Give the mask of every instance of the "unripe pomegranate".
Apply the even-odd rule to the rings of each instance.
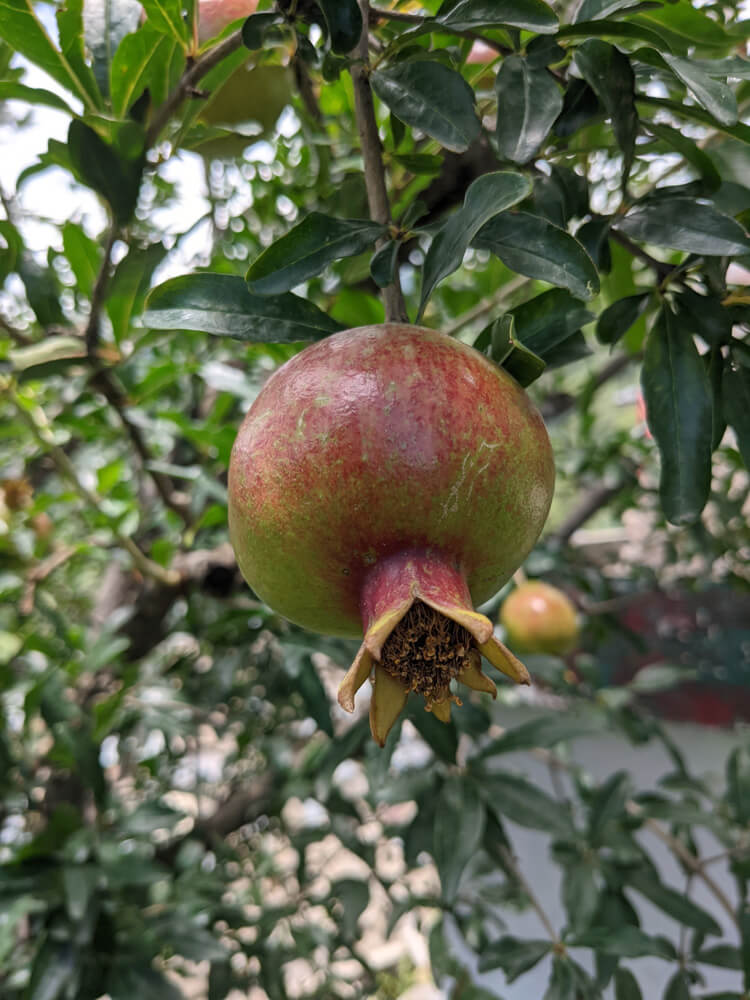
[[[291,73],[288,67],[264,63],[257,66],[252,54],[245,52],[244,61],[238,53],[229,58],[239,59],[241,63],[222,85],[213,90],[201,110],[200,119],[209,125],[231,127],[250,121],[259,123],[265,133],[270,130],[289,101],[292,93]],[[199,0],[198,13],[199,41],[201,45],[218,35],[231,23],[254,13],[259,0]],[[218,155],[235,155],[248,143],[246,139],[234,144],[228,138],[212,140],[212,147]]]
[[[423,694],[427,709],[446,722],[450,716],[452,678],[494,696],[495,684],[481,672],[481,655],[517,682],[529,683],[527,669],[494,637],[492,623],[472,607],[493,595],[532,549],[546,519],[553,491],[554,465],[549,440],[539,413],[512,377],[477,351],[436,331],[395,323],[343,331],[308,347],[278,370],[266,383],[239,429],[229,468],[229,532],[242,574],[260,597],[284,616],[309,629],[341,636],[365,636],[359,651],[339,690],[340,705],[352,712],[355,693],[372,674],[374,685],[370,714],[372,733],[381,746],[412,690]]]
[[[565,593],[555,587],[541,581],[527,581],[515,588],[505,600],[500,610],[500,622],[505,629],[508,642],[516,650],[523,653],[565,654],[575,647],[579,633],[578,617],[574,606]]]

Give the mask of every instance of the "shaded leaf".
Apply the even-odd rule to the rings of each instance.
[[[375,93],[402,122],[428,134],[446,148],[455,152],[463,152],[479,135],[480,123],[475,111],[473,90],[460,74],[441,63],[434,60],[420,58],[394,64],[387,69],[374,71],[369,80]]]
[[[733,816],[740,825],[745,826],[750,822],[750,752],[739,746],[732,751],[726,765],[727,797]]]
[[[384,288],[394,280],[400,243],[394,240],[389,240],[373,255],[370,265],[370,275],[378,286]]]
[[[345,54],[351,51],[359,41],[363,25],[361,12],[357,0],[316,0],[324,15],[332,49],[336,53]]]
[[[594,318],[586,309],[581,302],[573,297],[567,290],[554,289],[543,293],[514,308],[512,312],[515,319],[516,331],[523,344],[546,361],[552,350],[569,338]]]
[[[523,165],[538,151],[563,107],[563,97],[555,80],[545,68],[533,68],[522,56],[512,55],[504,59],[496,78],[496,90],[498,105],[496,135],[500,156]]]
[[[652,903],[679,923],[706,934],[721,935],[721,927],[710,913],[695,903],[685,894],[670,888],[656,879],[652,872],[643,872],[629,876],[628,883]]]
[[[724,417],[736,434],[738,447],[746,468],[750,469],[750,369],[743,365],[736,364],[731,360],[725,363],[722,385],[722,396]]]
[[[123,226],[129,221],[135,209],[139,191],[142,171],[145,160],[142,142],[135,156],[125,157],[100,137],[96,131],[78,119],[73,119],[68,130],[68,145],[72,164],[82,181],[102,196],[108,203],[117,222]],[[132,123],[134,130],[138,128]]]
[[[602,312],[597,320],[596,331],[596,336],[600,343],[607,344],[615,344],[634,324],[647,308],[651,297],[651,292],[645,292],[623,298],[615,302]]]
[[[311,212],[308,216],[260,254],[249,268],[246,279],[253,294],[274,295],[285,292],[320,273],[329,264],[339,259],[357,255],[369,249],[386,230],[384,225],[366,220],[353,220],[337,219],[318,212]]]
[[[635,977],[631,971],[623,967],[619,967],[615,973],[615,1000],[642,1000],[642,993]]]
[[[663,1000],[690,1000],[690,981],[685,971],[680,969],[674,975],[668,983],[663,996]]]
[[[529,194],[531,187],[530,182],[520,174],[502,171],[483,175],[472,182],[467,189],[462,207],[451,216],[435,235],[425,256],[420,304],[417,320],[421,318],[425,305],[437,283],[460,266],[465,252],[478,232],[489,219],[520,201]]]
[[[557,834],[571,834],[570,820],[557,801],[532,783],[519,776],[505,772],[495,772],[481,776],[479,780],[480,789],[485,798],[488,808],[500,818],[505,817],[521,826],[538,829]]]
[[[736,946],[725,944],[720,944],[707,948],[700,949],[694,956],[696,962],[733,970],[741,971],[743,967],[742,960],[742,956],[740,951]]]
[[[649,131],[678,153],[699,172],[709,190],[714,190],[720,186],[721,180],[719,173],[710,157],[695,142],[678,130],[664,124],[648,121],[646,125]]]
[[[525,388],[538,378],[546,367],[545,362],[521,343],[516,336],[514,326],[514,317],[510,314],[505,314],[482,331],[474,342],[474,348],[481,351],[506,370]]]
[[[677,328],[674,316],[668,308],[663,307],[647,339],[641,381],[647,412],[648,425],[657,442],[661,460],[660,493],[662,507],[667,518],[674,523],[692,523],[698,518],[708,498],[710,489],[711,467],[712,403],[711,390],[705,368],[691,335]]]
[[[594,20],[607,17],[611,14],[623,9],[637,6],[642,0],[582,0],[577,10],[574,18],[574,22],[578,22],[590,20]]]
[[[436,812],[434,834],[434,856],[441,883],[442,899],[449,904],[455,901],[462,874],[467,864],[474,856],[481,842],[484,830],[485,808],[473,782],[463,777],[449,775],[441,789]]]
[[[594,875],[594,869],[590,863],[581,861],[565,867],[563,871],[562,888],[562,896],[570,929],[574,933],[579,933],[584,931],[589,927],[597,909],[599,897],[599,892]]]
[[[58,943],[47,939],[36,954],[32,968],[28,991],[28,1000],[58,1000],[66,995],[68,987],[76,973],[76,957],[72,947],[67,943]]]
[[[593,928],[578,936],[570,943],[576,947],[585,947],[623,958],[636,958],[648,956],[654,956],[673,961],[675,954],[674,946],[665,938],[648,935],[639,928],[631,925],[625,925],[617,928]]]
[[[542,217],[514,211],[497,216],[484,226],[472,242],[475,247],[488,250],[501,259],[506,266],[519,273],[568,289],[579,298],[590,299],[599,289],[599,279],[592,261],[579,242],[567,232],[554,226]]]
[[[343,878],[331,883],[331,896],[339,900],[343,909],[343,918],[339,924],[345,940],[354,942],[359,937],[357,926],[358,920],[368,905],[370,896],[368,882],[352,878]]]
[[[531,969],[549,953],[552,947],[552,942],[548,940],[521,939],[510,936],[505,936],[487,945],[482,951],[479,958],[479,971],[483,973],[498,968],[502,968],[508,982],[512,982]]]
[[[165,330],[194,330],[220,336],[266,343],[295,342],[318,339],[343,328],[309,301],[289,293],[279,296],[252,296],[243,279],[233,275],[198,273],[172,279],[156,287],[147,298],[144,323],[152,329]]]
[[[568,958],[555,956],[553,962],[551,976],[543,1000],[577,1000],[578,993],[577,986],[577,981],[573,965]]]
[[[530,720],[505,732],[502,736],[483,747],[477,757],[486,758],[505,753],[534,748],[549,748],[560,742],[587,736],[601,731],[605,724],[604,719],[588,715],[581,716],[567,713],[547,715],[540,718]]]
[[[594,844],[602,843],[605,837],[607,826],[614,821],[621,819],[625,813],[625,807],[630,791],[630,778],[626,771],[618,771],[609,777],[596,791],[591,801],[589,820],[589,839]]]
[[[576,52],[575,61],[582,76],[594,91],[604,107],[607,115],[611,119],[616,140],[624,155],[623,172],[623,185],[626,181],[632,164],[639,119],[635,107],[635,83],[633,71],[627,56],[611,45],[598,39],[588,39],[580,45]]]

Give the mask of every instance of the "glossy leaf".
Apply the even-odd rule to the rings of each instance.
[[[277,240],[259,255],[248,270],[247,280],[251,293],[263,295],[278,295],[321,273],[327,265],[339,259],[358,255],[371,248],[377,239],[385,233],[386,226],[366,220],[354,220],[338,219],[313,211],[284,236]]]
[[[347,54],[356,46],[359,41],[363,25],[361,12],[357,0],[317,0],[325,18],[332,50],[336,53]]]
[[[154,103],[160,104],[166,97],[171,81],[172,56],[176,49],[176,44],[173,38],[163,35],[147,23],[137,31],[124,38],[115,52],[110,67],[110,96],[113,112],[123,117],[147,88]]]
[[[573,22],[577,22],[607,18],[609,15],[621,10],[637,6],[641,0],[582,0],[577,10]]]
[[[647,25],[663,35],[667,41],[682,47],[686,54],[689,45],[696,45],[702,48],[711,47],[723,48],[727,46],[729,39],[726,33],[719,23],[691,5],[690,0],[679,0],[677,2],[640,11],[631,18],[634,23]]]
[[[393,281],[396,268],[400,243],[394,240],[389,240],[373,255],[370,265],[370,274],[378,287],[384,288]]]
[[[568,233],[554,226],[542,217],[521,212],[498,215],[482,228],[472,242],[475,247],[488,250],[501,259],[506,266],[519,273],[567,289],[578,298],[589,299],[599,291],[599,279],[592,261],[578,241]]]
[[[566,814],[561,810],[558,802],[535,785],[519,776],[505,772],[495,772],[481,777],[480,788],[486,800],[488,808],[501,819],[505,817],[521,826],[564,835],[571,832],[570,822]]]
[[[33,87],[14,81],[5,80],[0,82],[0,101],[13,100],[21,101],[25,104],[43,106],[63,111],[71,116],[74,114],[73,110],[63,97],[44,88]]]
[[[596,331],[596,336],[600,343],[607,344],[615,344],[629,330],[648,307],[651,297],[651,292],[645,292],[623,298],[613,303],[602,312],[597,320]]]
[[[730,126],[736,124],[738,118],[737,103],[735,96],[727,84],[708,75],[701,69],[693,65],[692,61],[666,53],[662,54],[652,49],[639,49],[633,55],[634,59],[669,71],[688,88],[701,106],[723,124]]]
[[[691,523],[697,520],[708,498],[711,474],[712,399],[708,377],[691,335],[678,327],[672,312],[664,307],[648,337],[641,377],[649,427],[657,442],[661,460],[660,493],[662,507],[667,518],[674,523]]]
[[[100,249],[94,241],[88,236],[80,225],[72,222],[66,222],[62,228],[63,248],[75,276],[78,290],[85,296],[90,296],[95,281],[99,270],[101,254]]]
[[[479,971],[483,973],[498,968],[504,972],[509,984],[531,969],[549,953],[553,944],[548,940],[521,939],[510,936],[505,936],[483,948],[479,961]]]
[[[137,30],[142,16],[142,9],[138,0],[85,0],[83,7],[83,22],[84,42],[92,57],[94,75],[102,93],[107,94],[109,90],[110,78],[110,68],[114,54],[125,37],[129,34]]]
[[[545,68],[532,68],[524,58],[515,55],[504,58],[496,79],[496,90],[498,105],[496,135],[500,156],[520,164],[527,163],[541,146],[562,109],[563,101],[559,87],[550,73]]]
[[[560,289],[553,289],[535,297],[512,309],[517,334],[525,346],[545,360],[552,350],[569,338],[595,317],[567,291]]]
[[[638,129],[638,118],[635,106],[634,74],[628,58],[612,45],[597,39],[589,39],[580,45],[576,52],[575,61],[580,73],[597,95],[611,121],[617,142],[624,155],[623,184],[627,180],[634,155],[635,141]]]
[[[514,317],[510,314],[505,314],[482,331],[474,342],[474,348],[481,351],[511,374],[524,388],[533,383],[542,373],[546,366],[545,362],[525,346],[516,336]]]
[[[152,329],[165,330],[194,330],[241,340],[271,343],[315,340],[335,332],[343,327],[309,302],[290,293],[274,297],[253,295],[242,278],[230,275],[199,273],[172,279],[156,287],[147,299],[144,323]]]
[[[557,19],[550,7],[541,0],[460,0],[456,3],[449,2],[443,5],[448,8],[444,13],[442,7],[438,14],[437,19],[440,24],[458,31],[471,31],[486,28],[509,26],[524,29],[542,34],[555,32],[557,25]]]
[[[723,410],[726,421],[733,429],[736,436],[738,448],[745,464],[746,468],[750,469],[750,369],[740,364],[726,363],[722,383]]]
[[[458,776],[449,776],[443,785],[437,806],[434,833],[434,856],[441,883],[441,893],[443,901],[451,905],[455,900],[462,875],[467,864],[474,856],[481,842],[484,828],[485,808],[473,782]]]
[[[621,39],[630,42],[644,42],[659,49],[670,50],[667,42],[657,31],[645,24],[605,19],[603,20],[589,20],[563,26],[558,33],[558,38],[588,38]]]
[[[418,315],[419,319],[429,298],[437,283],[459,267],[466,251],[474,238],[485,223],[499,213],[522,200],[531,190],[530,182],[520,174],[509,172],[497,172],[484,175],[473,181],[466,191],[463,206],[448,219],[435,235],[425,257],[420,305]]]
[[[650,872],[642,872],[629,878],[628,883],[644,896],[655,906],[670,916],[679,923],[706,934],[721,935],[721,927],[710,913],[692,901],[686,894],[677,891],[663,884]]]
[[[479,135],[480,123],[475,111],[473,90],[460,74],[435,60],[421,58],[393,64],[384,70],[376,70],[370,77],[372,87],[376,95],[403,122],[428,134],[448,150],[463,152]]]

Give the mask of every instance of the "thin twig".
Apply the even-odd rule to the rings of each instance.
[[[153,146],[158,139],[162,131],[183,101],[190,97],[196,96],[197,85],[204,76],[224,59],[242,46],[242,30],[238,29],[213,48],[189,63],[176,87],[157,110],[146,134],[146,148]]]
[[[631,240],[623,233],[614,228],[610,230],[611,237],[632,255],[640,260],[649,267],[654,270],[660,283],[668,276],[673,269],[672,265],[658,260],[644,250]]]
[[[381,146],[369,77],[368,54],[368,33],[369,5],[368,0],[359,0],[363,18],[363,28],[359,43],[354,53],[357,58],[351,67],[357,122],[364,164],[364,172],[370,215],[373,221],[386,225],[391,223],[391,210],[387,192]],[[382,289],[387,322],[408,322],[408,316],[397,267],[393,282]],[[380,246],[388,237],[384,237],[379,242]]]
[[[19,614],[24,615],[30,615],[33,609],[36,585],[46,579],[49,575],[66,562],[79,550],[69,546],[62,546],[31,569],[26,578],[24,592],[19,605]]]
[[[513,854],[506,846],[500,844],[499,851],[506,865],[523,889],[531,905],[538,915],[541,922],[557,949],[563,947],[552,923],[535,894],[531,886],[521,871]]]
[[[118,231],[116,226],[113,222],[108,232],[103,259],[92,290],[89,317],[85,332],[86,349],[90,359],[94,359],[100,336],[101,314],[106,298],[107,287],[110,279],[112,250],[118,237]]]
[[[167,569],[152,560],[143,552],[132,538],[124,534],[103,509],[102,500],[96,493],[84,485],[68,455],[55,442],[48,419],[38,405],[32,410],[27,409],[12,391],[11,400],[19,416],[29,428],[39,444],[43,446],[60,472],[71,484],[80,497],[103,517],[109,521],[110,530],[120,546],[128,552],[135,567],[143,574],[167,586],[176,586],[181,580],[180,574],[173,570]]]
[[[481,301],[459,316],[448,325],[443,327],[443,332],[451,336],[455,335],[459,330],[483,317],[497,308],[501,308],[507,299],[531,280],[521,275],[518,275],[508,281],[494,293]]]

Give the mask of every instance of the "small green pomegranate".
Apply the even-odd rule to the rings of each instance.
[[[575,647],[579,634],[579,624],[575,607],[564,592],[549,584],[536,580],[522,583],[506,598],[500,610],[500,623],[505,627],[508,642],[517,652],[530,653],[566,654]]]
[[[492,596],[523,561],[541,532],[552,498],[555,464],[542,418],[520,386],[505,371],[473,349],[438,332],[404,324],[388,323],[338,333],[303,350],[271,376],[246,416],[233,447],[229,473],[229,532],[243,576],[262,599],[291,621],[315,631],[365,639],[338,693],[341,706],[352,712],[356,690],[371,676],[374,684],[370,713],[373,735],[381,746],[412,690],[423,694],[427,709],[447,722],[452,702],[461,703],[449,687],[454,678],[472,688],[495,694],[495,684],[481,672],[481,655],[517,682],[530,683],[526,668],[493,635],[493,624],[473,607]]]

